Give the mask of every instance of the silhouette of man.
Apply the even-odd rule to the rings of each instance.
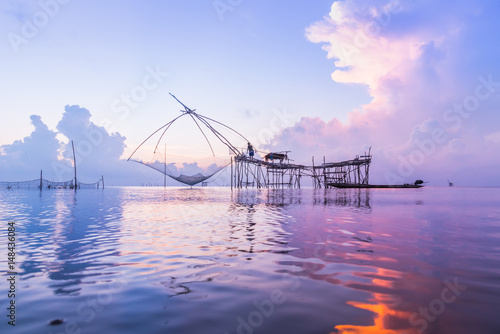
[[[252,145],[248,142],[248,147],[247,147],[250,158],[253,159],[254,155],[255,151],[254,153],[254,149]]]

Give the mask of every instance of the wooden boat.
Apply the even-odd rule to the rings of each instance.
[[[421,184],[414,184],[392,185],[377,185],[361,184],[357,184],[335,183],[330,183],[326,185],[330,186],[328,187],[343,188],[355,188],[359,189],[363,188],[420,188],[424,186]]]

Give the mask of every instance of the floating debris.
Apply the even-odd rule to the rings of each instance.
[[[353,239],[363,242],[370,243],[373,241],[371,237],[369,236],[365,239],[364,239],[357,237],[353,237]]]
[[[50,321],[49,325],[53,325],[53,326],[62,324],[65,321],[62,319],[55,319],[51,321]]]

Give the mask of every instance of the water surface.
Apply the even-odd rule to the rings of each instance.
[[[0,267],[3,277],[0,292],[1,318],[0,329],[2,333],[211,333],[221,334],[247,333],[500,333],[500,188],[494,188],[352,189],[231,190],[226,188],[124,188],[97,190],[0,191],[0,243],[6,246],[8,221],[16,221],[17,246],[16,328],[7,325],[7,249],[3,247],[0,256]],[[48,325],[52,319],[63,319],[65,323],[55,326]]]

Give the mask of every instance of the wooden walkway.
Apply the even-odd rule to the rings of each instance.
[[[352,185],[368,185],[369,177],[369,166],[371,162],[371,156],[369,153],[351,160],[336,162],[325,162],[319,165],[315,165],[313,160],[313,165],[303,165],[290,163],[288,159],[277,161],[267,161],[248,156],[244,154],[237,155],[231,164],[231,186],[238,188],[256,187],[261,188],[300,188],[301,184],[301,177],[311,177],[315,188],[328,188],[335,187],[339,184]]]

